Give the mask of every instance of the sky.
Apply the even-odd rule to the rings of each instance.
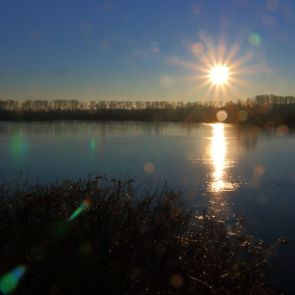
[[[68,99],[165,100],[222,100],[252,97],[259,94],[295,95],[295,0],[205,0],[201,1],[177,0],[109,0],[105,1],[93,0],[0,0],[0,99]],[[208,81],[208,70],[215,64],[226,64],[230,70],[230,79],[225,87],[217,87]]]

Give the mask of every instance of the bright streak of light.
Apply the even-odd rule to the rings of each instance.
[[[84,200],[81,204],[72,214],[68,219],[69,223],[70,222],[76,218],[83,212],[88,209],[89,209],[89,208],[91,204],[91,200],[88,198]]]
[[[213,127],[213,133],[211,145],[211,155],[213,163],[214,168],[212,185],[212,189],[214,192],[218,192],[222,190],[225,186],[224,180],[223,179],[225,166],[226,150],[226,143],[224,133],[224,125],[222,124],[214,124]]]
[[[3,275],[0,279],[0,292],[4,294],[8,294],[13,292],[17,287],[21,279],[24,275],[26,272],[26,266],[22,265],[19,265],[11,271]]]

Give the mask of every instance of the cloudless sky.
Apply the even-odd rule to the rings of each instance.
[[[201,1],[177,0],[112,0],[108,1],[90,0],[0,0],[0,99],[48,99],[65,98],[88,99],[211,99],[216,93],[216,89],[211,89],[203,82],[204,71],[212,65],[204,63],[204,58],[210,53],[218,57],[218,49],[223,43],[224,49],[224,59],[236,47],[236,54],[231,58],[229,66],[235,65],[235,74],[226,91],[218,94],[224,99],[243,98],[260,94],[295,95],[295,0],[205,0]]]

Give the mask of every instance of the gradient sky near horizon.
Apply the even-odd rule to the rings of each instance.
[[[112,0],[106,1],[90,0],[86,1],[78,0],[0,0],[0,99],[50,99],[63,98],[86,99],[166,99],[199,100],[243,98],[260,94],[295,95],[295,0],[205,0],[201,1],[161,0]],[[206,57],[211,56],[221,62],[228,57],[230,65],[235,65],[235,77],[225,91],[221,93],[204,84],[203,74],[209,67]]]

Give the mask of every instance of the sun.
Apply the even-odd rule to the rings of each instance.
[[[216,65],[211,68],[209,72],[209,78],[211,83],[216,86],[221,86],[227,83],[229,78],[229,68],[225,65]]]

